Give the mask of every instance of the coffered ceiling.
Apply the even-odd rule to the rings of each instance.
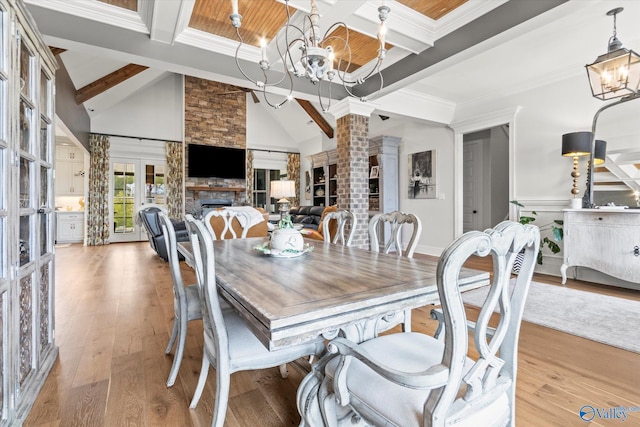
[[[591,61],[604,50],[611,31],[611,23],[604,13],[619,4],[626,8],[618,18],[618,32],[624,44],[632,46],[640,37],[636,28],[640,6],[635,0],[385,0],[391,10],[387,24],[388,53],[383,65],[384,89],[378,93],[379,82],[366,82],[357,89],[358,96],[367,96],[381,114],[393,117],[406,115],[417,119],[446,123],[451,121],[454,107],[489,97],[502,96],[524,88],[573,75],[584,78],[584,64]],[[67,69],[78,91],[77,98],[93,117],[171,73],[185,74],[235,85],[248,90],[255,89],[238,71],[233,56],[239,43],[229,18],[232,3],[228,0],[25,0],[48,44],[61,50],[58,57]],[[318,0],[321,35],[335,22],[344,21],[350,29],[349,41],[352,48],[352,66],[348,71],[354,80],[369,71],[377,52],[378,8],[384,0]],[[257,64],[261,57],[258,39],[264,36],[269,42],[267,54],[270,60],[277,57],[275,35],[286,19],[284,0],[239,0],[239,13],[243,16],[241,34],[247,45],[240,52],[240,62],[249,70],[260,72]],[[310,101],[318,109],[316,87],[305,81],[295,81],[295,98]],[[294,20],[309,9],[309,0],[290,0],[287,4]],[[344,97],[345,91],[337,84],[331,92],[337,100]],[[289,123],[308,120],[285,120]]]

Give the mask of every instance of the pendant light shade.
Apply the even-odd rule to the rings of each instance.
[[[596,140],[595,143],[595,158],[594,165],[601,165],[605,163],[606,159],[606,141],[602,140]]]

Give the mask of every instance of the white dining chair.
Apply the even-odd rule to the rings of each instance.
[[[169,342],[165,352],[169,355],[175,343],[176,347],[172,365],[167,382],[167,387],[171,387],[175,382],[183,356],[187,333],[187,325],[189,321],[200,319],[202,318],[200,299],[198,292],[197,285],[193,284],[185,287],[180,267],[177,246],[177,242],[175,230],[173,224],[167,214],[162,211],[158,213],[160,225],[164,238],[173,284],[174,308],[174,319],[173,326]]]
[[[322,354],[325,350],[323,338],[319,337],[310,341],[271,351],[266,348],[253,333],[243,318],[235,310],[221,310],[215,275],[215,257],[212,237],[202,222],[194,219],[190,214],[186,218],[192,245],[198,287],[203,310],[204,348],[202,366],[197,386],[190,407],[196,408],[205,385],[210,364],[216,369],[216,395],[212,426],[223,427],[228,402],[230,385],[230,375],[236,371],[261,369],[279,366],[303,357]]]
[[[239,238],[246,238],[249,229],[250,217],[248,213],[242,211],[227,209],[213,209],[204,216],[203,221],[207,229],[215,239],[225,239],[230,238],[234,239]],[[210,220],[214,217],[220,218],[223,222],[223,229],[217,236],[213,228]],[[233,226],[234,218],[240,224],[241,230],[240,236],[238,236]]]
[[[324,425],[335,426],[340,422],[358,419],[367,425],[390,425],[408,427],[439,426],[515,426],[515,399],[519,329],[540,243],[539,229],[535,226],[506,221],[485,232],[471,231],[456,239],[442,254],[437,267],[437,287],[446,323],[444,342],[422,333],[407,333],[384,335],[359,344],[338,337],[328,344],[329,352],[336,355],[327,362],[324,370],[326,377],[318,394],[318,408],[322,415],[315,418]],[[480,311],[471,341],[466,323],[466,315],[458,283],[458,276],[465,261],[473,255],[493,257],[494,273],[487,297]],[[525,253],[522,269],[512,286],[510,272],[516,256],[523,248]],[[488,323],[498,317],[494,336],[487,337]]]
[[[422,231],[421,221],[416,215],[397,211],[386,213],[380,213],[373,216],[369,223],[369,229],[370,249],[374,252],[380,252],[381,243],[382,243],[382,253],[390,253],[394,248],[398,256],[404,256],[412,258]],[[412,226],[410,239],[405,250],[403,252],[401,241],[401,234],[404,225]],[[380,242],[379,235],[384,236],[384,241]]]
[[[357,226],[357,220],[355,215],[353,212],[346,210],[338,210],[338,211],[326,213],[323,222],[323,237],[325,242],[330,242],[335,244],[339,242],[345,246],[350,246]],[[330,223],[333,221],[337,222],[337,225],[335,234],[332,239],[330,232]]]
[[[405,256],[408,258],[412,258],[422,231],[421,221],[417,216],[398,211],[391,211],[393,212],[376,214],[370,219],[368,228],[370,243],[370,250],[373,252],[379,252],[382,245],[382,253],[389,254],[393,248],[398,256]],[[403,332],[411,332],[411,310],[406,310],[401,319],[397,317],[380,322],[378,332],[382,332],[391,328],[401,322]],[[401,236],[404,225],[411,226],[411,236],[408,244],[406,250],[402,251]],[[379,235],[384,238],[381,245]]]

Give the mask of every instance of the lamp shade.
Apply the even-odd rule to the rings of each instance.
[[[568,157],[577,157],[591,154],[591,145],[592,133],[588,131],[582,131],[580,132],[576,132],[564,134],[562,137],[562,155]]]
[[[605,163],[606,157],[606,141],[602,140],[596,140],[595,143],[595,158],[594,165],[600,165],[604,163]]]
[[[277,199],[281,198],[294,197],[296,194],[295,186],[295,182],[291,180],[279,180],[277,181],[271,181],[270,192],[272,197]]]

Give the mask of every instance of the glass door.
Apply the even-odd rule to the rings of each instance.
[[[127,242],[140,241],[146,239],[144,228],[137,221],[138,210],[150,206],[155,206],[165,209],[165,165],[157,162],[138,159],[113,157],[111,161],[110,198],[110,217],[112,226],[110,238],[110,242]]]

